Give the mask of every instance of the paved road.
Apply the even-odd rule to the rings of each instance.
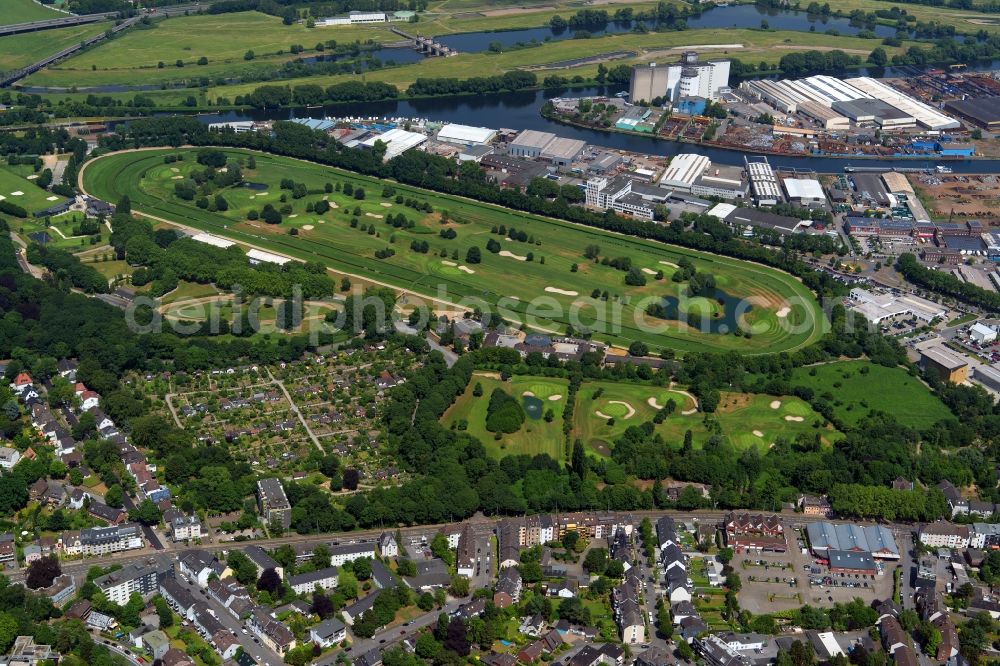
[[[196,584],[186,579],[182,576],[178,576],[177,579],[179,583],[187,588],[196,599],[206,602],[222,625],[237,639],[245,652],[249,654],[262,666],[277,666],[283,663],[282,658],[275,652],[263,644],[252,634],[245,631],[244,625],[235,618],[221,605]]]

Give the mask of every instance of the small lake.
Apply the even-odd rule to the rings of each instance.
[[[534,420],[542,419],[544,403],[540,398],[533,396],[522,396],[522,405],[527,416]]]
[[[680,312],[680,298],[673,296],[667,296],[662,299],[662,304],[665,310],[663,319],[674,321],[683,321],[700,332],[725,335],[739,328],[739,317],[752,311],[752,305],[747,303],[744,299],[732,296],[720,289],[715,289],[711,296],[706,296],[701,298],[713,301],[720,307],[713,314],[697,312],[692,313]]]

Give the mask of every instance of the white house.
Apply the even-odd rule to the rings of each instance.
[[[311,628],[309,633],[311,641],[325,648],[330,647],[346,639],[346,628],[344,624],[335,618],[330,618]]]

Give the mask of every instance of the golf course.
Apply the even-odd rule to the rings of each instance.
[[[795,350],[816,341],[822,333],[821,314],[812,294],[792,276],[763,266],[615,234],[345,172],[299,160],[240,150],[224,150],[231,165],[242,164],[243,182],[214,193],[224,198],[227,209],[212,212],[178,196],[174,188],[205,168],[197,162],[197,151],[153,149],[109,154],[88,163],[80,175],[83,191],[112,202],[129,195],[134,210],[154,219],[221,236],[241,244],[303,260],[320,260],[338,275],[352,276],[467,307],[497,307],[503,317],[549,332],[564,332],[568,325],[591,330],[596,337],[625,348],[636,339],[655,349],[669,348],[681,352],[709,349],[761,354]],[[669,279],[682,260],[715,277],[715,297],[689,296],[687,284]],[[583,255],[594,245],[602,258],[626,258],[648,278],[644,286],[627,286],[624,272]],[[674,319],[646,316],[649,304],[669,303]],[[282,211],[279,224],[269,224],[259,217],[266,205]],[[523,232],[518,241],[498,232],[501,226]],[[733,326],[752,333],[751,337],[732,335]],[[280,185],[298,184],[298,197]]]

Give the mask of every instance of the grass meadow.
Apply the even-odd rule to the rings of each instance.
[[[135,209],[160,221],[171,222],[300,259],[322,261],[338,274],[357,276],[448,302],[464,299],[467,305],[497,306],[503,316],[541,330],[563,332],[570,323],[591,328],[597,336],[621,347],[640,339],[654,348],[671,348],[681,352],[705,349],[735,349],[752,354],[794,350],[817,340],[823,325],[809,325],[794,333],[782,324],[822,321],[813,296],[792,276],[758,265],[623,236],[405,186],[393,184],[395,196],[382,197],[386,182],[288,158],[256,154],[256,169],[244,171],[244,177],[258,188],[238,186],[223,191],[230,208],[225,212],[208,212],[174,196],[174,184],[197,167],[194,150],[149,150],[105,156],[88,163],[82,175],[85,191],[112,202],[128,194]],[[699,271],[710,271],[723,291],[753,303],[753,308],[741,317],[740,324],[755,331],[751,339],[696,330],[681,322],[650,319],[644,316],[645,304],[679,294],[684,287],[669,279],[679,258],[688,257]],[[278,226],[248,219],[247,213],[268,203],[281,208],[282,178],[306,184],[310,194],[298,200],[286,197],[291,210]],[[627,256],[650,276],[645,287],[625,286],[623,272],[583,259],[586,246],[599,245],[603,257]],[[500,224],[527,232],[535,243],[512,241],[491,231]],[[324,193],[327,182],[366,190],[363,201],[337,191]],[[389,215],[404,215],[415,224],[411,230],[395,229],[384,222]],[[326,198],[333,209],[321,215],[306,211],[307,204]],[[430,215],[397,201],[397,196],[433,206]],[[468,265],[465,258],[470,247],[481,248],[482,263]],[[502,250],[498,255],[484,250],[489,239],[499,242]],[[430,251],[422,254],[410,248],[412,242],[427,242]],[[247,161],[248,151],[227,151],[231,159]],[[590,298],[594,289],[609,291],[609,300]],[[165,155],[183,155],[185,160],[165,165]],[[438,233],[452,228],[458,237],[447,241]],[[394,256],[378,260],[376,251],[394,249]],[[580,315],[571,323],[569,312],[575,309]],[[653,279],[656,271],[663,271],[664,280]],[[448,211],[449,222],[442,222],[442,211]]]
[[[88,38],[99,34],[110,28],[110,22],[96,23],[7,36],[0,39],[0,71],[9,71],[19,69],[80,42]],[[4,23],[6,7],[0,13],[0,23]],[[70,82],[68,86],[77,85]],[[4,0],[5,3],[13,0]]]
[[[855,424],[872,411],[883,411],[894,415],[899,422],[917,428],[925,428],[940,420],[952,417],[951,412],[928,388],[924,383],[901,368],[890,368],[861,360],[855,361],[842,361],[821,365],[798,368],[792,373],[792,384],[811,387],[818,396],[828,393],[835,410],[836,415],[846,423]]]
[[[66,13],[60,12],[32,0],[3,0],[0,16],[0,25],[10,25],[66,17]]]

